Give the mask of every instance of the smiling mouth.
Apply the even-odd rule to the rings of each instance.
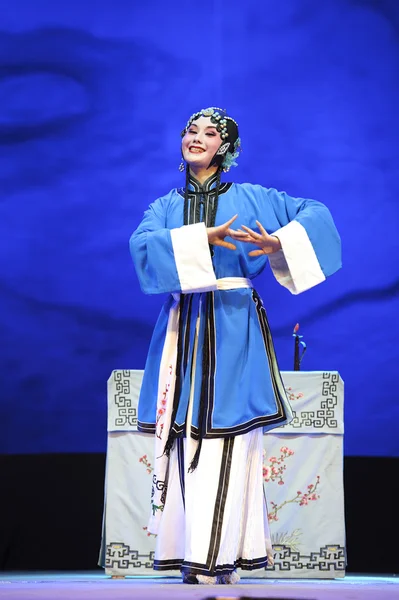
[[[189,149],[190,152],[193,153],[201,153],[205,152],[205,150],[199,147],[191,146]]]

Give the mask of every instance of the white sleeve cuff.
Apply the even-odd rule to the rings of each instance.
[[[298,294],[311,288],[325,280],[326,278],[322,271],[317,257],[305,228],[297,221],[293,221],[272,234],[279,238],[282,248],[281,250],[269,256],[270,265],[277,280],[280,284],[287,288],[294,294]]]
[[[182,293],[213,291],[217,289],[216,278],[213,268],[205,224],[203,222],[191,225],[187,225],[170,231],[174,256]]]

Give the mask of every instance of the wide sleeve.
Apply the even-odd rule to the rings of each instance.
[[[324,204],[314,200],[299,198],[294,198],[283,192],[279,192],[274,189],[268,189],[267,193],[276,217],[281,227],[272,233],[280,239],[282,249],[278,252],[269,256],[270,265],[278,282],[294,294],[298,294],[322,282],[329,276],[341,268],[341,244],[339,235],[330,212]]]
[[[130,250],[142,291],[147,294],[174,292],[188,293],[193,292],[212,291],[216,289],[216,279],[212,263],[205,224],[201,223],[170,229],[166,228],[166,217],[167,203],[166,198],[155,201],[144,214],[143,220],[130,238]]]

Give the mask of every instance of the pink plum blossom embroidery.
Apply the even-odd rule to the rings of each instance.
[[[272,509],[269,513],[268,518],[269,522],[278,520],[277,514],[283,507],[289,504],[294,503],[299,504],[300,507],[304,506],[308,506],[310,502],[318,500],[320,497],[320,495],[315,493],[319,485],[320,481],[320,476],[317,476],[315,484],[310,484],[307,486],[308,492],[303,494],[299,489],[295,497],[285,501],[278,505],[274,502],[270,502]],[[278,482],[279,484],[282,482]]]
[[[285,471],[287,467],[285,463],[287,459],[296,453],[285,445],[280,448],[280,457],[273,456],[268,459],[269,464],[265,464],[267,457],[266,452],[263,450],[263,478],[266,483],[270,482],[276,482],[281,486],[285,484],[283,477]],[[310,502],[318,500],[321,497],[316,492],[320,482],[320,476],[317,475],[316,482],[306,486],[307,491],[304,493],[299,489],[295,497],[284,501],[279,505],[272,501],[270,503],[272,509],[269,513],[268,518],[269,522],[278,521],[278,512],[285,506],[292,503],[300,504],[298,506],[308,506]]]
[[[151,463],[148,462],[147,455],[143,455],[143,456],[139,458],[139,462],[143,463],[146,467],[147,473],[149,473],[150,474],[154,469],[151,464]]]
[[[145,531],[147,531],[147,537],[150,537],[151,536],[156,538],[158,536],[155,534],[151,534],[153,533],[148,532],[148,528],[147,527],[143,527],[141,528]]]
[[[285,388],[287,396],[287,397],[290,402],[293,401],[297,400],[304,397],[304,395],[302,392],[296,393],[294,392],[292,387],[287,387]]]
[[[295,453],[287,447],[283,446],[280,450],[280,457],[273,456],[267,460],[271,465],[264,466],[263,473],[263,477],[266,482],[271,481],[278,481],[279,485],[284,485],[283,476],[285,469],[286,471],[286,466],[284,463],[287,457],[291,456]],[[267,459],[265,451],[263,454],[263,461]]]
[[[162,418],[165,413],[168,400],[168,396],[170,387],[170,383],[166,383],[162,396],[159,403],[159,407],[157,411],[156,422],[155,424],[156,436],[158,439],[162,439],[162,436],[164,428],[164,423],[162,422]],[[172,365],[169,365],[169,370],[171,375]]]

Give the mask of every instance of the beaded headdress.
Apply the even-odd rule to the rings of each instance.
[[[235,120],[228,116],[226,110],[216,107],[210,107],[193,114],[189,119],[181,135],[184,136],[193,122],[202,116],[206,117],[210,117],[211,122],[216,125],[216,129],[221,135],[222,143],[212,159],[208,168],[212,166],[222,167],[223,170],[228,171],[232,166],[237,166],[236,159],[238,158],[241,147],[241,142],[238,131],[238,125]]]

